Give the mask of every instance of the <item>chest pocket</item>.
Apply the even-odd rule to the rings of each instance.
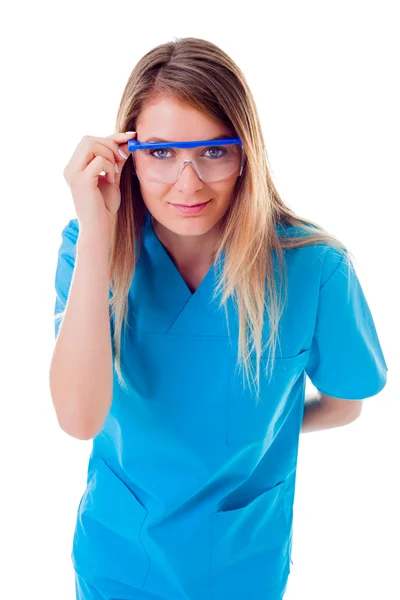
[[[235,447],[266,439],[270,436],[272,440],[283,423],[290,415],[292,410],[297,415],[298,402],[304,391],[305,382],[304,371],[311,350],[306,350],[294,356],[285,358],[276,358],[274,363],[272,376],[268,378],[265,373],[266,369],[266,359],[262,358],[260,365],[260,396],[257,403],[255,390],[247,385],[243,389],[242,380],[242,373],[237,370],[232,377],[229,385],[227,424],[227,445]]]

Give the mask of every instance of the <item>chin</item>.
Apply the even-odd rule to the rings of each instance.
[[[185,219],[179,219],[171,221],[170,219],[168,227],[172,232],[173,230],[176,234],[183,235],[187,235],[196,236],[203,235],[207,233],[216,225],[217,221],[208,219],[198,218],[187,218]]]

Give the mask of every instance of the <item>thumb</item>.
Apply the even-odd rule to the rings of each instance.
[[[126,161],[129,157],[130,153],[128,150],[128,145],[129,144],[125,143],[124,144],[120,144],[118,149],[118,153],[120,156],[120,160],[118,160],[116,164],[118,164],[118,173],[115,173],[115,182],[118,186],[120,181],[122,170],[126,162]]]

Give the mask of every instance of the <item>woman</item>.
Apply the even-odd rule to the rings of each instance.
[[[61,427],[76,438],[93,440],[86,487],[79,504],[72,553],[78,599],[241,600],[282,599],[290,571],[294,495],[299,432],[341,425],[358,417],[363,399],[378,393],[386,384],[387,368],[368,305],[347,250],[336,238],[314,223],[299,217],[283,203],[272,181],[256,107],[242,72],[222,50],[206,40],[186,38],[155,47],[137,63],[124,90],[114,133],[107,138],[84,136],[64,172],[72,193],[77,214],[63,229],[56,276],[56,341],[50,376],[52,398]],[[318,390],[318,403],[306,410],[304,399],[306,374]]]

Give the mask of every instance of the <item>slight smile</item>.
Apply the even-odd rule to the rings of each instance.
[[[190,208],[200,206],[202,206],[209,203],[208,202],[212,201],[210,200],[208,201],[203,203],[190,205],[174,204],[171,205],[175,206],[186,207]]]
[[[204,203],[193,205],[186,205],[174,204],[170,203],[173,207],[182,213],[191,215],[192,214],[197,214],[201,212],[211,201],[213,199],[210,199],[210,200]]]

